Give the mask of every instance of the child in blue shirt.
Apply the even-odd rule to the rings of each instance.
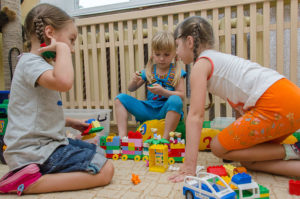
[[[146,82],[147,88],[147,100],[145,101],[139,100],[127,94],[119,94],[116,98],[115,102],[116,112],[116,117],[119,134],[122,137],[127,135],[127,126],[128,112],[135,116],[137,121],[142,122],[149,120],[165,118],[165,127],[163,137],[168,138],[169,132],[175,130],[183,114],[182,109],[183,105],[182,100],[185,94],[184,79],[187,73],[177,65],[172,63],[175,56],[175,44],[173,35],[170,32],[162,31],[154,35],[152,42],[152,54],[149,61],[146,66],[146,68],[140,72],[135,72],[128,88],[129,92],[134,92]]]

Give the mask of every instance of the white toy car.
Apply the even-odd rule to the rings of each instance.
[[[193,176],[186,176],[184,180],[183,193],[187,199],[234,199],[236,198],[236,194],[222,178],[217,175],[209,173],[203,172],[199,172],[198,174],[197,172],[197,177]],[[222,185],[217,184],[218,181],[222,181]]]

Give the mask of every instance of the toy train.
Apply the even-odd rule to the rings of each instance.
[[[141,132],[138,131],[134,132],[130,131],[127,137],[120,138],[119,136],[104,136],[100,137],[100,145],[106,152],[106,157],[112,159],[116,160],[121,159],[123,160],[132,159],[135,161],[145,160],[143,161],[149,160],[149,147],[153,144],[163,144],[168,146],[168,162],[170,165],[176,162],[184,162],[185,146],[184,140],[182,140],[178,137],[176,137],[171,133],[171,139],[168,143],[159,141],[165,139],[160,139],[160,136],[154,138],[150,140],[143,142],[143,138]]]

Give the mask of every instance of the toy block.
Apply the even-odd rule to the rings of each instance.
[[[124,146],[128,146],[128,142],[121,142],[121,144],[119,145]]]
[[[101,136],[100,139],[100,146],[106,146],[106,137],[108,136]]]
[[[234,170],[236,167],[230,164],[224,164],[223,166],[225,169],[228,175],[231,177],[234,175]]]
[[[128,138],[129,137],[125,136],[121,139],[122,143],[128,143]]]
[[[81,135],[83,136],[84,135],[88,135],[90,130],[92,129],[92,125],[89,125],[88,128],[83,131]]]
[[[289,193],[292,195],[300,195],[300,180],[289,180]]]
[[[142,151],[144,149],[141,147],[135,147],[135,151]]]
[[[259,184],[258,184],[260,192],[260,198],[269,198],[269,189],[268,189],[265,187]]]
[[[135,153],[135,151],[126,151],[122,150],[122,154],[134,155]]]
[[[106,150],[107,147],[105,146],[99,146],[103,149]]]
[[[134,146],[139,147],[141,147],[143,144],[142,139],[128,139],[129,144],[130,143],[134,143]]]
[[[232,182],[233,182],[238,185],[240,184],[244,184],[251,183],[252,179],[250,175],[246,173],[237,173],[239,174],[235,174],[232,178]]]
[[[121,146],[121,149],[124,150],[128,151],[129,150],[127,146]]]
[[[95,137],[96,135],[96,133],[91,133],[93,134],[84,135],[81,139],[83,140],[87,140]]]
[[[120,141],[119,136],[114,136],[111,141],[111,139],[110,138],[110,142],[106,142],[106,145],[109,146],[120,146]]]
[[[130,147],[129,145],[128,150],[131,151],[135,151],[135,147]]]
[[[140,180],[138,175],[132,174],[132,176],[131,181],[134,182],[132,183],[136,185],[142,181]]]
[[[233,172],[234,174],[241,173],[247,173],[247,169],[244,167],[238,167],[234,168]]]
[[[128,138],[133,138],[138,139],[142,138],[142,134],[138,131],[134,132],[133,131],[129,131],[128,136]]]
[[[113,136],[107,136],[106,138],[106,142],[112,142],[113,140]]]
[[[129,141],[128,143],[128,147],[135,147],[134,143],[133,143]]]
[[[218,166],[211,166],[207,167],[207,171],[208,173],[212,173],[220,176],[227,176],[227,173],[225,169],[222,165]]]
[[[135,151],[135,153],[133,154],[138,155],[142,155],[142,151]]]
[[[101,126],[99,122],[100,121],[93,121],[91,122],[92,128],[96,128]]]

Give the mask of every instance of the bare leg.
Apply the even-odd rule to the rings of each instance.
[[[174,111],[168,111],[166,115],[165,122],[165,126],[163,138],[168,139],[169,137],[169,132],[174,131],[176,128],[179,122],[181,115],[178,113]]]
[[[287,160],[289,161],[283,160],[269,160],[271,161],[252,162],[242,162],[240,163],[248,169],[249,169],[257,171],[261,171],[274,174],[293,177],[300,177],[300,169],[299,171],[300,165],[300,161],[298,160]]]
[[[121,138],[125,136],[127,136],[127,131],[128,113],[124,106],[123,105],[118,98],[117,100],[116,98],[115,102],[116,114],[116,118],[118,129],[118,133],[120,137]]]
[[[78,172],[64,173],[48,174],[41,177],[38,181],[27,188],[24,192],[25,194],[42,193],[62,191],[67,191],[84,189],[102,186],[109,184],[111,182],[114,172],[114,166],[110,160],[108,160],[98,174],[94,175],[90,174],[86,172]]]
[[[260,171],[281,175],[292,176],[300,176],[300,169],[299,171],[300,164],[300,160],[292,160],[286,161],[282,159],[285,157],[285,150],[283,146],[279,144],[273,143],[264,143],[256,145],[250,148],[238,150],[229,151],[224,148],[219,142],[216,135],[211,144],[211,147],[213,154],[221,158],[237,161],[241,162],[244,166],[250,169]]]

